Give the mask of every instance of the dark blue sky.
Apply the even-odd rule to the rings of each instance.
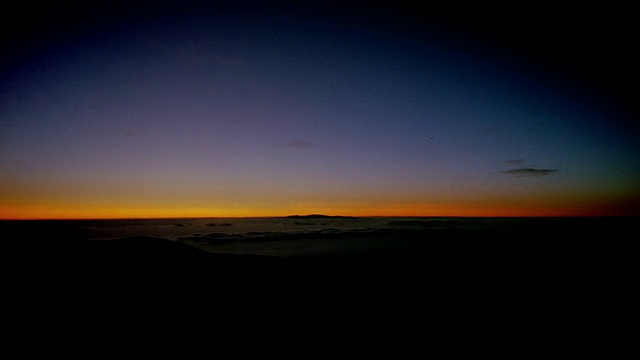
[[[579,215],[635,213],[640,193],[638,143],[632,108],[625,109],[625,95],[610,89],[599,91],[599,81],[580,78],[581,67],[563,72],[562,52],[557,62],[550,62],[548,52],[528,53],[505,45],[506,36],[489,29],[492,23],[514,31],[494,12],[478,13],[476,20],[462,8],[463,20],[453,21],[455,10],[407,9],[388,3],[386,9],[291,3],[281,6],[216,5],[155,5],[137,3],[100,14],[88,7],[70,14],[55,10],[74,20],[65,25],[50,19],[30,29],[20,41],[10,37],[16,51],[3,68],[0,116],[0,217],[109,217],[285,215],[292,213],[320,212],[365,215]],[[557,26],[558,37],[574,30]],[[580,55],[578,50],[563,55]]]

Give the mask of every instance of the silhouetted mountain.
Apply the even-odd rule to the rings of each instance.
[[[286,218],[301,219],[329,219],[327,218],[334,219],[357,219],[357,217],[347,216],[334,216],[319,214],[311,214],[309,215],[294,215],[286,216]]]

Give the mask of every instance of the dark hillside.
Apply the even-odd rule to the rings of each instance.
[[[57,231],[72,240],[53,237],[5,240],[3,293],[9,301],[5,307],[6,343],[11,353],[29,357],[99,358],[192,357],[398,357],[573,358],[620,358],[634,353],[637,294],[634,274],[638,269],[633,220],[565,221],[541,221],[511,230],[426,230],[414,239],[414,245],[391,252],[309,258],[280,258],[209,254],[178,243],[155,238],[135,238],[112,241],[73,241],[73,232],[65,233],[59,223]],[[45,235],[36,226],[51,231],[51,224],[31,224],[31,234]],[[5,231],[15,231],[16,227],[3,223]]]

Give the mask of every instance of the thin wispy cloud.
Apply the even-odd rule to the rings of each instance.
[[[284,147],[300,149],[305,149],[319,146],[318,144],[312,141],[304,140],[298,140],[300,141],[289,142],[291,143],[276,145],[279,147]]]
[[[523,168],[511,169],[513,170],[502,171],[503,174],[511,175],[516,176],[546,176],[554,173],[560,170],[558,169],[547,169],[537,168],[521,167]]]
[[[505,161],[509,164],[516,165],[522,165],[524,163],[524,159],[519,158],[517,159],[513,159]]]
[[[132,137],[140,135],[143,133],[143,130],[137,127],[128,127],[103,127],[102,132],[107,135],[117,137]]]

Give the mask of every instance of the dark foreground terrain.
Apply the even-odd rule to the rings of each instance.
[[[283,258],[210,254],[179,243],[149,237],[109,241],[82,241],[83,235],[69,222],[1,222],[3,237],[2,309],[3,353],[25,358],[188,358],[196,357],[359,358],[630,358],[638,354],[638,272],[637,219],[535,219],[508,230],[425,230],[412,235],[413,245],[388,251],[309,258]]]

